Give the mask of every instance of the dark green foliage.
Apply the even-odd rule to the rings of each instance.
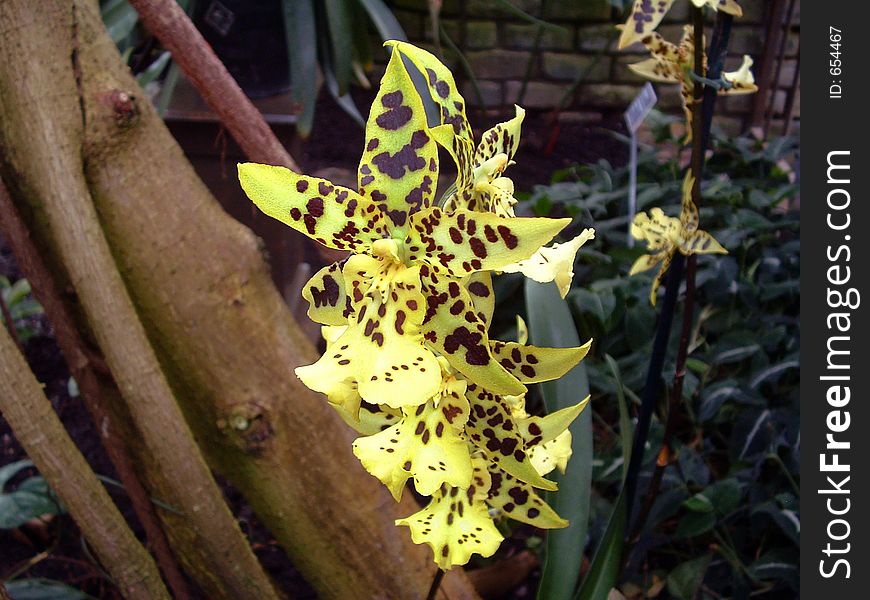
[[[715,134],[702,188],[701,225],[730,250],[726,257],[699,256],[696,306],[674,454],[636,543],[629,549],[619,585],[629,595],[651,587],[654,573],[672,598],[745,597],[752,591],[769,598],[792,598],[796,592],[799,526],[799,408],[798,404],[799,294],[799,235],[795,177],[789,166],[797,147],[793,139],[776,139],[764,143],[745,136],[734,140]],[[621,488],[624,426],[620,427],[618,392],[623,390],[629,404],[636,409],[650,352],[658,312],[647,301],[652,272],[628,278],[629,266],[646,249],[626,247],[628,170],[603,162],[558,173],[551,186],[539,186],[526,199],[526,209],[540,215],[566,212],[577,217],[578,227],[596,227],[596,243],[582,251],[569,301],[582,340],[594,337],[593,351],[586,360],[595,414],[594,491],[602,497],[593,501],[588,554],[612,541],[602,537]],[[659,206],[672,216],[679,212],[682,156],[663,119],[655,129],[658,151],[644,150],[639,159],[638,210]],[[682,308],[680,303],[658,394],[658,410],[653,422],[629,532],[642,507],[661,441],[668,394],[672,384]],[[618,369],[605,360],[609,354]]]
[[[43,307],[32,297],[30,283],[23,278],[12,283],[4,276],[0,275],[0,293],[4,302],[9,310],[17,336],[21,342],[25,342],[41,333],[40,322],[33,317],[43,314]],[[0,313],[0,324],[5,324],[4,316]]]

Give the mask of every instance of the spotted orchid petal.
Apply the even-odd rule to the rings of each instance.
[[[465,199],[461,201],[460,196],[454,194],[445,205],[445,211],[454,212],[461,207],[473,211],[494,214],[499,217],[510,218],[516,217],[514,208],[517,203],[514,193],[514,184],[509,178],[500,176],[489,180],[485,180],[475,184]]]
[[[423,104],[399,53],[393,52],[366,124],[366,143],[358,170],[358,182],[359,194],[377,206],[386,217],[391,232],[404,232],[407,228],[409,214],[430,205],[437,185],[438,165],[437,145],[430,135]]]
[[[651,55],[651,58],[629,66],[630,70],[639,75],[654,81],[666,83],[679,83],[682,107],[686,116],[687,132],[685,143],[690,143],[692,129],[691,125],[694,83],[688,74],[694,69],[694,29],[688,24],[684,29],[679,45],[668,42],[659,33],[653,32],[641,38]],[[706,74],[706,56],[701,72]]]
[[[670,252],[663,256],[659,270],[653,280],[651,285],[650,296],[650,302],[653,307],[656,305],[658,290],[662,283],[673,259],[674,253]]]
[[[705,231],[698,230],[687,235],[678,247],[681,253],[685,255],[700,254],[727,254],[728,252],[714,237]]]
[[[681,188],[682,194],[680,221],[682,230],[686,233],[694,232],[698,228],[699,222],[699,213],[692,196],[692,192],[695,182],[695,178],[690,170],[688,169]]]
[[[522,345],[524,345],[528,342],[529,334],[528,326],[520,315],[516,315],[517,338],[517,342]]]
[[[622,49],[641,40],[656,29],[664,16],[673,4],[674,0],[635,0],[634,4],[628,19],[622,28],[622,32],[618,42],[618,49]]]
[[[470,184],[472,156],[474,152],[473,135],[466,116],[464,99],[460,93],[450,70],[433,55],[427,51],[404,42],[390,40],[385,45],[394,47],[394,51],[408,58],[424,77],[431,99],[438,109],[438,122],[431,127],[430,132],[437,142],[446,149],[453,159],[457,167],[457,190],[466,190]]]
[[[484,499],[491,484],[485,461],[475,456],[473,484],[466,488],[450,487],[445,486],[432,495],[432,500],[424,509],[406,518],[397,520],[395,524],[409,526],[413,542],[418,544],[425,543],[433,550],[435,561],[442,570],[466,564],[473,553],[489,558],[497,550],[503,538],[494,524]]]
[[[498,511],[498,516],[505,516],[544,529],[551,529],[568,527],[569,522],[563,519],[547,504],[539,497],[532,486],[516,478],[494,465],[489,464],[490,476],[492,482],[487,500],[488,504]]]
[[[337,326],[346,325],[351,311],[350,302],[345,290],[341,262],[336,262],[320,269],[303,287],[302,296],[310,304],[307,313],[310,319],[323,325]]]
[[[573,452],[572,447],[572,436],[571,432],[566,430],[554,439],[546,443],[533,447],[530,451],[530,459],[533,465],[540,474],[545,475],[558,468],[559,472],[564,474]]]
[[[526,345],[514,342],[490,341],[493,355],[501,366],[523,383],[536,383],[557,379],[566,373],[583,359],[587,354],[591,346],[592,340],[579,347],[567,348],[549,348]]]
[[[448,385],[448,389],[438,398],[430,400],[416,408],[404,408],[400,422],[377,434],[356,439],[352,449],[366,469],[386,485],[396,500],[400,499],[407,479],[413,477],[416,490],[423,495],[432,495],[444,484],[454,487],[467,488],[471,483],[472,467],[468,444],[461,436],[461,432],[468,418],[468,402],[464,395],[465,387],[464,382],[460,385]]]
[[[295,369],[298,377],[312,390],[324,393],[331,399],[334,394],[344,389],[347,380],[355,382],[362,399],[373,404],[385,404],[394,408],[421,405],[436,394],[441,384],[440,366],[433,354],[426,348],[419,326],[425,314],[420,282],[420,267],[407,267],[366,255],[354,255],[347,260],[343,272],[345,281],[354,309],[345,332],[315,364]]]
[[[642,255],[635,260],[629,272],[629,276],[651,269],[660,263],[668,253],[664,251],[662,251],[654,254]]]
[[[637,75],[658,83],[680,83],[682,79],[681,74],[675,63],[664,61],[654,58],[649,58],[637,63],[629,64],[628,68]]]
[[[622,27],[622,33],[619,40],[618,49],[622,49],[636,42],[640,41],[651,32],[657,28],[664,16],[673,4],[675,0],[635,0],[631,13],[627,21]],[[697,7],[707,6],[715,10],[721,11],[737,17],[742,16],[742,10],[736,0],[690,0]]]
[[[369,405],[364,405],[357,407],[356,417],[343,406],[330,403],[330,404],[347,424],[357,432],[364,436],[371,436],[377,434],[394,425],[399,421],[401,417],[393,412],[389,407]]]
[[[360,252],[377,239],[388,236],[387,224],[382,213],[369,201],[350,189],[334,185],[327,180],[298,174],[286,168],[253,163],[238,164],[238,175],[242,188],[251,200],[266,214],[330,248]]]
[[[510,408],[502,398],[476,386],[470,385],[467,395],[471,409],[466,429],[467,435],[473,444],[486,452],[490,462],[497,464],[499,468],[520,480],[542,489],[555,490],[558,486],[553,482],[543,478],[533,467],[526,452],[525,441],[518,424],[511,415]]]
[[[649,214],[642,212],[636,214],[630,228],[630,233],[636,239],[646,241],[649,249],[655,251],[670,248],[679,240],[682,228],[681,220],[666,215],[661,208],[655,207],[650,210]]]
[[[490,349],[486,323],[476,311],[472,295],[456,281],[436,273],[425,264],[421,269],[421,280],[426,301],[426,313],[421,329],[427,344],[445,358],[451,366],[471,381],[497,393],[520,394],[526,391],[525,386],[495,361]]]
[[[412,226],[406,243],[411,261],[427,263],[442,272],[461,278],[473,272],[483,270],[500,270],[505,266],[527,258],[549,241],[569,223],[571,219],[525,218],[504,218],[491,214],[475,212],[461,209],[449,215],[437,207],[412,215]]]
[[[561,435],[582,412],[588,404],[590,397],[588,396],[577,404],[564,408],[542,417],[532,416],[517,419],[520,433],[524,440],[524,444],[527,449],[531,449],[537,446],[548,443]]]
[[[468,291],[471,298],[473,306],[478,318],[487,326],[491,323],[495,308],[495,295],[492,283],[492,274],[488,271],[478,271],[467,276],[461,281],[461,286]]]
[[[567,296],[574,274],[573,267],[578,250],[588,241],[594,239],[595,229],[587,228],[582,233],[565,243],[556,243],[549,247],[542,247],[528,259],[506,266],[502,270],[508,273],[518,272],[535,281],[542,283],[555,282],[563,299]]]
[[[748,55],[744,55],[742,64],[738,70],[730,72],[723,72],[722,77],[732,85],[729,89],[720,90],[718,94],[727,95],[737,95],[757,92],[758,90],[751,68],[753,64],[752,58]]]
[[[515,154],[520,142],[521,128],[526,111],[519,106],[515,105],[515,117],[507,121],[497,124],[483,134],[475,152],[473,166],[477,167],[498,154],[505,154],[508,160],[512,159]]]

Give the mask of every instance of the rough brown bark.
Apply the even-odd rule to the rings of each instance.
[[[16,437],[48,483],[54,489],[103,565],[110,574],[125,598],[147,600],[169,600],[170,596],[151,557],[135,537],[107,493],[69,437],[23,357],[6,331],[0,327],[0,411],[15,433]]]
[[[13,195],[30,210],[32,226],[60,265],[71,260],[56,241],[64,224],[46,217],[52,202],[38,182],[49,175],[43,163],[58,160],[77,160],[117,264],[186,417],[210,463],[236,486],[285,548],[302,573],[324,598],[424,598],[436,568],[429,549],[412,545],[406,530],[394,527],[393,520],[418,509],[410,498],[397,507],[381,484],[366,474],[350,451],[350,433],[319,396],[304,388],[292,374],[292,367],[312,361],[316,355],[272,285],[255,236],[224,213],[193,172],[182,153],[134,83],[101,26],[94,3],[79,3],[78,94],[53,92],[26,98],[26,103],[0,106],[0,143],[8,144],[10,134],[47,147],[37,162],[21,156],[2,165],[5,174],[19,172]],[[73,49],[38,31],[14,31],[52,21],[41,7],[39,16],[32,9],[27,19],[2,26],[17,44],[32,44],[31,55],[42,56],[51,46],[68,59]],[[79,148],[61,148],[44,142],[52,120],[79,109],[80,101],[85,119]],[[440,598],[475,598],[475,594],[461,572],[453,572],[445,578]],[[30,66],[29,78],[43,77],[62,82],[73,76],[72,64],[61,72],[44,58]],[[14,69],[5,56],[0,67],[0,86],[9,87]]]
[[[258,599],[278,597],[236,523],[196,445],[133,306],[97,217],[82,167],[82,145],[87,139],[89,101],[83,95],[92,78],[82,71],[88,33],[80,19],[95,15],[96,6],[64,3],[39,5],[39,15],[32,3],[8,1],[0,5],[0,27],[5,33],[0,59],[4,83],[0,107],[4,123],[3,152],[15,174],[10,179],[41,200],[44,217],[99,344],[153,462],[173,485],[171,501],[183,514],[191,529],[198,535],[202,566],[216,579],[214,587],[236,597],[253,592]],[[46,68],[29,68],[35,63],[20,57],[38,58]],[[42,100],[47,97],[57,100],[52,106]],[[40,132],[33,144],[33,130]],[[33,120],[41,126],[29,127]],[[25,119],[22,109],[30,112]]]
[[[55,337],[70,370],[78,384],[83,401],[100,433],[101,441],[122,483],[154,554],[176,600],[185,600],[189,598],[188,586],[177,564],[147,492],[136,473],[125,444],[123,433],[118,426],[118,418],[112,415],[108,403],[113,394],[105,393],[100,383],[96,370],[107,370],[101,357],[96,357],[89,351],[77,330],[74,319],[63,300],[52,275],[42,260],[2,181],[0,181],[0,230],[16,257],[19,267],[30,283],[35,297],[39,300],[51,322]]]

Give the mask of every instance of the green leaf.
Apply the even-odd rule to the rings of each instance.
[[[317,90],[317,44],[314,5],[312,0],[283,0],[283,11],[291,77],[292,93],[294,101],[301,104],[302,109],[297,121],[297,129],[301,137],[306,138],[310,135],[313,122]]]
[[[762,351],[761,347],[757,344],[753,343],[745,346],[736,347],[721,351],[714,355],[709,362],[712,364],[724,364],[737,362],[750,357]]]
[[[667,582],[667,587],[670,594],[675,598],[679,600],[693,600],[703,581],[704,576],[711,560],[711,554],[685,562],[679,565],[668,575]]]
[[[331,55],[331,63],[338,86],[339,96],[346,95],[353,76],[353,20],[346,0],[324,0],[329,32]]]
[[[795,511],[788,509],[782,509],[772,502],[765,502],[752,510],[753,515],[760,514],[764,514],[768,515],[786,536],[797,545],[799,544],[800,530],[800,521],[798,515]]]
[[[338,81],[337,81],[331,58],[328,51],[324,48],[325,44],[321,41],[322,54],[323,58],[321,68],[323,74],[327,89],[330,94],[342,110],[352,118],[361,128],[365,128],[366,121],[360,112],[349,93],[342,94]]]
[[[778,548],[767,552],[751,564],[747,569],[748,574],[755,580],[762,581],[787,582],[793,589],[797,589],[799,581],[798,572],[799,555],[796,550]]]
[[[392,40],[407,41],[407,36],[398,21],[390,10],[382,0],[358,0],[368,14],[383,41]]]
[[[60,582],[38,578],[9,581],[5,583],[6,591],[13,600],[95,600],[92,596]]]
[[[22,278],[16,281],[9,289],[5,297],[8,304],[11,305],[15,304],[19,302],[31,293],[31,287],[27,279]]]
[[[101,6],[101,16],[104,24],[109,35],[115,44],[120,47],[122,43],[129,35],[138,22],[139,18],[138,14],[126,0],[110,0]]]
[[[738,508],[742,493],[740,482],[733,478],[728,478],[715,483],[704,490],[703,495],[707,498],[716,512],[721,517],[726,516]]]
[[[680,521],[674,536],[679,539],[683,539],[703,534],[710,530],[715,526],[716,518],[712,512],[688,512]]]
[[[158,77],[162,72],[171,59],[171,52],[165,51],[142,72],[136,76],[137,81],[142,88],[144,88]]]
[[[617,397],[619,412],[619,424],[623,458],[623,478],[627,472],[630,460],[632,441],[632,431],[628,407],[626,400],[624,387],[618,365],[614,359],[609,354],[605,354],[605,359],[611,372],[616,384]]]
[[[180,69],[176,62],[171,62],[169,69],[163,83],[157,103],[157,112],[161,117],[165,117],[169,105],[181,74]]]
[[[689,498],[682,503],[684,507],[691,511],[701,513],[708,513],[713,512],[714,507],[710,499],[701,492]]]
[[[560,490],[547,498],[558,514],[571,522],[568,528],[548,532],[543,570],[537,598],[549,600],[571,599],[577,584],[588,528],[592,473],[592,411],[588,408],[569,426],[573,439],[573,454],[564,475],[555,475]],[[573,347],[581,344],[567,304],[560,297],[556,287],[526,280],[525,292],[530,340],[533,345],[552,347]],[[581,362],[560,379],[542,384],[540,389],[548,414],[577,403],[588,395],[589,387],[585,365]]]
[[[9,480],[10,480],[19,472],[27,468],[33,467],[35,465],[29,460],[19,460],[0,467],[0,492],[1,492]]]
[[[606,529],[578,593],[573,600],[607,600],[611,589],[615,588],[621,569],[621,565],[627,516],[624,486],[618,497]]]
[[[15,529],[33,519],[46,515],[63,514],[64,510],[44,479],[40,476],[34,476],[19,484],[14,492],[0,493],[0,529]],[[27,461],[19,461],[8,466],[15,467],[0,475],[0,479],[5,484],[16,473],[22,469],[33,465]]]

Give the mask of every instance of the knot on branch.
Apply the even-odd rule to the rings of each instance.
[[[266,409],[255,402],[247,402],[232,406],[225,415],[217,420],[217,425],[219,429],[229,440],[233,445],[247,453],[259,453],[267,446],[268,442],[273,436],[274,432]]]
[[[99,94],[98,99],[100,104],[108,109],[113,120],[116,126],[123,130],[136,124],[140,116],[140,110],[137,103],[137,97],[130,93],[122,90],[114,89]]]

